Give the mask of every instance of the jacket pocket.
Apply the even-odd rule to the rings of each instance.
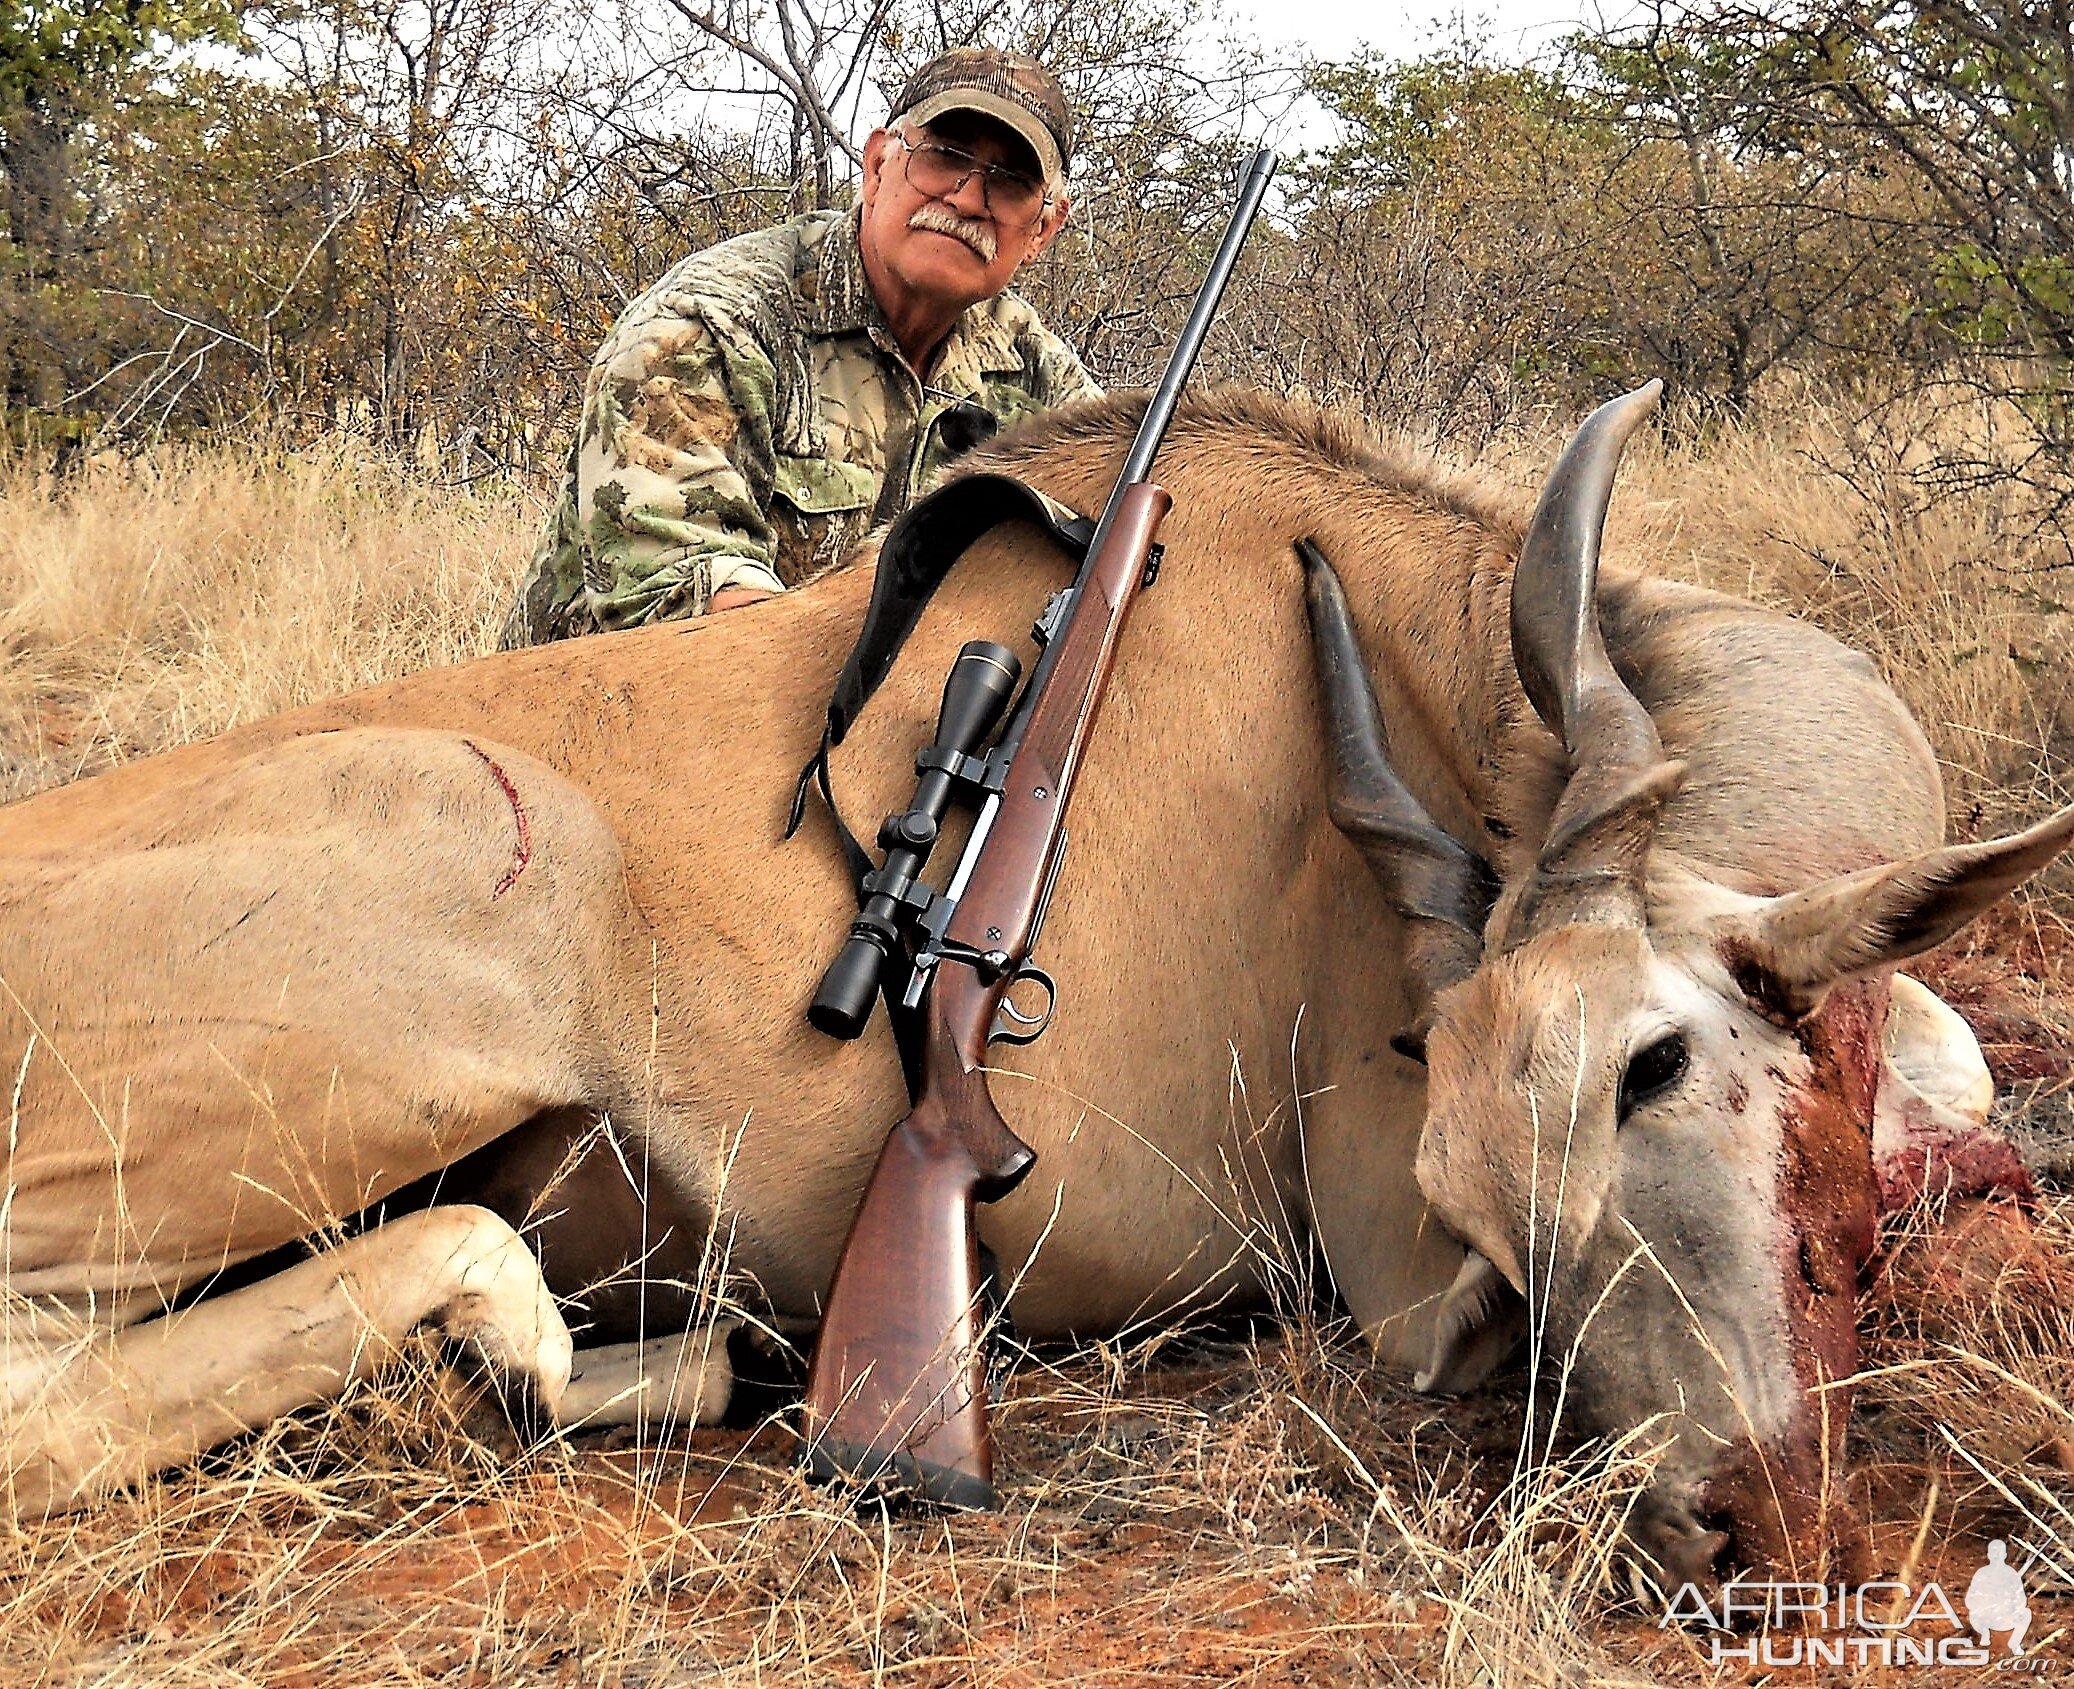
[[[778,455],[775,462],[772,522],[776,539],[776,573],[788,588],[845,560],[865,534],[879,487],[879,477],[869,469],[831,458]]]

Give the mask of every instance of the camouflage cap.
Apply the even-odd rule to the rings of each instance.
[[[924,124],[952,110],[971,110],[1001,122],[1027,141],[1035,152],[1047,183],[1062,180],[1070,160],[1073,142],[1072,116],[1065,92],[1058,80],[1033,57],[1013,50],[989,47],[958,47],[942,53],[916,70],[893,103],[893,117]]]

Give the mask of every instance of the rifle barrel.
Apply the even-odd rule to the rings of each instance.
[[[1060,629],[1077,614],[1079,596],[1108,538],[1125,488],[1146,480],[1182,393],[1279,160],[1273,150],[1261,147],[1250,160],[1219,247],[1199,290],[1099,521],[1072,589],[1073,599]],[[1048,681],[1061,642],[1056,636],[1040,656],[1001,734],[997,755],[1011,758],[1020,746],[1031,706]]]
[[[1262,147],[1253,154],[1217,253],[1207,271],[1119,477],[1116,491],[1148,478],[1155,457],[1190,374],[1278,162],[1274,151]]]

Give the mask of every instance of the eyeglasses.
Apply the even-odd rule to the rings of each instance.
[[[1032,220],[1049,201],[1044,182],[1022,171],[986,162],[964,151],[936,142],[915,142],[902,135],[897,137],[904,151],[904,173],[909,186],[930,199],[950,199],[975,175],[980,178],[985,209],[1004,221]]]

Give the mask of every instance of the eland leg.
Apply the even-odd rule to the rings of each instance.
[[[648,1340],[581,1350],[575,1355],[569,1384],[554,1412],[558,1423],[568,1429],[614,1426],[637,1426],[662,1432],[719,1423],[726,1413],[734,1382],[727,1341],[741,1321],[726,1320]]]
[[[804,1364],[818,1322],[769,1315],[711,1320],[657,1338],[577,1350],[570,1385],[555,1413],[563,1429],[634,1425],[660,1434],[718,1424],[746,1402],[752,1417],[794,1401],[803,1382]]]
[[[559,1406],[570,1377],[571,1338],[525,1243],[506,1223],[481,1208],[442,1207],[404,1216],[248,1287],[115,1331],[78,1324],[68,1336],[62,1316],[24,1310],[0,1332],[0,1458],[11,1515],[30,1520],[123,1487],[302,1406],[332,1398],[383,1362],[412,1331],[428,1327],[473,1348],[507,1381],[530,1393],[550,1412]]]
[[[653,1171],[642,1143],[622,1137],[592,1109],[548,1111],[391,1201],[456,1200],[489,1208],[523,1232],[540,1257],[543,1271],[581,1343],[557,1419],[567,1429],[638,1426],[660,1432],[720,1423],[734,1399],[736,1378],[729,1340],[748,1323],[737,1317],[714,1317],[731,1292],[748,1290],[731,1270],[727,1237],[716,1232],[708,1200],[687,1194],[668,1176]],[[779,1349],[795,1342],[804,1350],[813,1322],[769,1319],[757,1323]],[[771,1381],[753,1371],[749,1383]]]

